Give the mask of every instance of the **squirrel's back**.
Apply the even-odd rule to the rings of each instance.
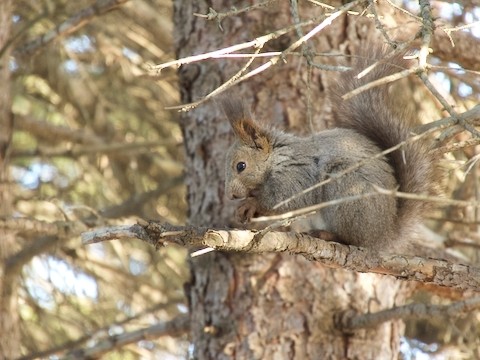
[[[335,122],[336,127],[353,129],[369,139],[382,150],[388,149],[408,139],[412,134],[412,128],[415,123],[413,114],[397,110],[385,85],[370,88],[347,100],[342,99],[343,95],[363,85],[408,68],[407,62],[403,58],[404,53],[391,56],[382,48],[377,48],[354,60],[350,71],[341,73],[337,79],[332,92],[332,99]],[[430,194],[435,192],[437,182],[433,163],[434,159],[425,140],[421,139],[416,141],[408,141],[398,150],[393,151],[386,157],[394,170],[398,185],[398,191],[410,193],[425,194]],[[427,209],[428,203],[419,201],[397,198],[397,225],[402,237],[408,235]],[[357,75],[373,63],[377,63],[366,75],[359,79]]]

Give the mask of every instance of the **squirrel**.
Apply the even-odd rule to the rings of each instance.
[[[352,70],[340,74],[334,83],[331,98],[335,127],[304,137],[298,136],[267,127],[253,120],[251,114],[242,102],[231,98],[223,100],[223,109],[233,129],[236,139],[227,154],[225,192],[230,199],[244,199],[236,213],[237,219],[245,223],[255,216],[276,214],[333,200],[373,192],[375,186],[390,190],[409,193],[428,194],[436,193],[437,183],[434,165],[434,157],[429,150],[430,144],[425,140],[407,142],[401,148],[381,157],[373,158],[377,154],[406,140],[411,136],[415,117],[397,109],[390,99],[387,85],[372,87],[347,100],[342,99],[342,95],[372,81],[385,77],[408,67],[404,54],[390,56],[387,51],[379,47],[353,61]],[[335,239],[345,244],[392,252],[404,249],[415,234],[415,230],[429,204],[425,202],[401,198],[379,193],[371,196],[323,208],[314,216],[320,216],[327,232],[333,234]],[[278,203],[366,159],[370,159],[359,168],[305,194],[299,196],[277,209],[273,210]],[[372,63],[378,63],[366,75],[359,79],[355,76]]]

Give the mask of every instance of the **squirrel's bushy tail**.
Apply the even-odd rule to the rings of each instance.
[[[372,141],[383,150],[390,148],[406,140],[412,135],[411,130],[415,123],[413,114],[409,114],[405,111],[397,111],[391,99],[391,95],[385,85],[370,88],[347,100],[342,100],[342,95],[370,82],[398,72],[407,68],[409,64],[402,57],[406,54],[401,52],[397,55],[390,56],[384,48],[375,48],[364,53],[353,61],[352,70],[341,74],[334,86],[332,93],[333,108],[336,126],[355,130]],[[401,192],[424,194],[436,193],[437,183],[433,162],[434,158],[425,140],[408,142],[399,149],[391,153],[387,157],[393,168]],[[427,202],[398,198],[398,219],[397,228],[410,231],[417,221],[422,218],[425,211],[429,207]],[[375,62],[376,66],[366,75],[358,80],[356,75]]]

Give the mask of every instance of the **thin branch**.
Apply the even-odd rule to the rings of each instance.
[[[116,321],[107,325],[94,330],[94,332],[89,332],[77,339],[70,341],[68,341],[58,346],[42,351],[28,354],[15,360],[28,360],[43,359],[55,354],[64,353],[72,349],[78,348],[88,341],[98,340],[101,334],[106,334],[111,327],[123,326],[146,315],[152,314],[156,311],[166,308],[174,303],[177,304],[178,302],[171,298],[170,301],[166,303],[159,303],[136,314],[131,316],[125,317],[121,321]]]
[[[355,0],[342,7],[336,12],[332,14],[304,36],[293,43],[287,49],[282,52],[282,55],[273,57],[269,61],[245,74],[239,78],[233,83],[226,86],[222,86],[222,90],[217,89],[210,93],[200,100],[192,103],[169,107],[167,109],[183,111],[183,112],[191,110],[215,95],[217,95],[226,90],[234,84],[237,84],[247,79],[260,73],[277,64],[286,55],[295,50],[304,43],[319,32],[331,24],[336,19],[351,8],[364,1],[365,0]],[[301,24],[293,25],[293,29],[295,29]]]
[[[423,19],[421,32],[422,38],[422,44],[418,55],[419,67],[418,65],[419,70],[417,73],[420,78],[433,95],[437,98],[444,108],[452,117],[457,118],[460,125],[477,137],[480,137],[480,132],[474,128],[474,127],[458,118],[458,114],[454,111],[452,107],[431,83],[428,78],[426,71],[428,69],[427,58],[430,51],[430,44],[432,40],[432,35],[435,29],[435,26],[429,0],[419,0],[422,19]],[[450,37],[449,33],[446,34]]]
[[[473,124],[476,121],[480,120],[480,105],[475,105],[472,109],[465,111],[465,112],[454,117],[452,116],[446,117],[432,122],[421,126],[415,129],[417,133],[420,133],[436,128],[440,129],[450,127],[459,123],[459,121],[466,122]]]
[[[260,232],[261,237],[266,232],[282,226],[286,226],[293,221],[301,217],[307,217],[315,213],[324,208],[341,204],[347,202],[369,198],[369,197],[381,194],[401,198],[422,201],[438,203],[446,205],[461,207],[469,207],[480,206],[480,202],[476,201],[471,201],[448,199],[443,197],[439,197],[419,194],[408,193],[385,189],[375,185],[373,185],[374,191],[357,195],[349,196],[329,201],[323,202],[310,206],[275,215],[252,218],[250,222],[264,222],[275,221]]]
[[[251,57],[243,67],[229,79],[206,96],[197,102],[185,105],[175,106],[165,108],[168,109],[182,109],[182,111],[185,111],[195,107],[230,88],[235,84],[241,80],[239,80],[255,59],[255,57]],[[264,45],[255,50],[255,53],[252,55],[257,55],[261,50]]]
[[[463,128],[471,133],[476,137],[480,137],[480,132],[473,127],[470,123],[464,121],[453,108],[439,92],[433,85],[428,78],[425,72],[419,72],[418,75],[425,85],[430,91],[437,99],[451,116],[456,119],[458,124],[462,126]]]
[[[160,196],[168,192],[172,189],[182,184],[184,179],[183,175],[167,180],[161,181],[155,189],[141,193],[134,193],[131,197],[116,205],[114,205],[100,211],[100,215],[104,218],[118,218],[133,215],[141,214],[142,210],[141,209],[146,202],[157,199]]]
[[[343,66],[335,66],[326,64],[322,64],[314,63],[313,60],[315,53],[312,47],[305,43],[302,48],[301,55],[306,59],[309,69],[308,73],[310,78],[312,66],[313,67],[326,71],[348,71],[350,68]],[[298,9],[298,5],[297,0],[290,0],[290,6],[291,14],[295,24],[301,24]],[[301,26],[297,26],[296,30],[298,38],[303,38],[304,34],[301,28]],[[310,93],[310,89],[309,91],[306,93]]]
[[[391,47],[396,48],[397,43],[391,39],[387,32],[386,31],[384,26],[380,20],[376,9],[375,1],[373,0],[368,0],[372,13],[374,16],[375,25],[376,29],[380,31],[381,35],[382,34],[386,41]]]
[[[435,28],[434,19],[433,21],[432,13],[429,0],[419,0],[420,9],[422,20],[422,26],[421,30],[422,42],[418,56],[419,62],[419,68],[425,69],[427,65],[427,58],[429,54],[430,50],[430,45],[432,37],[433,32]]]
[[[340,172],[333,174],[327,179],[309,187],[298,193],[280,202],[273,207],[274,210],[279,208],[287,204],[298,197],[306,194],[331,182],[336,181],[340,178],[358,169],[369,162],[375,159],[381,158],[390,153],[401,148],[401,147],[410,142],[416,141],[426,136],[436,130],[435,128],[428,130],[421,134],[413,136],[404,141],[401,142],[394,146],[366,159],[362,160]]]
[[[457,124],[460,120],[467,124],[477,119],[480,119],[480,105],[476,105],[475,107],[458,116],[457,118],[451,117],[444,118],[418,128],[417,131],[422,133],[411,137],[404,141],[369,158],[362,160],[340,172],[332,175],[327,179],[316,184],[280,202],[273,207],[273,209],[277,209],[287,204],[298,197],[306,194],[331,182],[336,181],[340,178],[358,169],[370,161],[380,158],[394,151],[399,149],[407,143],[416,141],[431,134],[439,129],[445,128]]]
[[[104,140],[92,133],[83,129],[76,129],[65,126],[53,124],[47,121],[39,120],[29,116],[16,115],[14,119],[14,123],[17,130],[22,130],[34,135],[39,139],[44,139],[53,144],[62,141],[70,141],[76,143],[95,145],[100,145],[104,143]]]
[[[267,42],[275,39],[293,30],[298,26],[305,26],[314,24],[318,19],[314,18],[297,25],[292,25],[287,27],[259,37],[251,41],[234,45],[229,47],[197,55],[187,57],[150,67],[150,71],[157,75],[162,70],[169,67],[179,67],[183,65],[206,60],[212,58],[217,58],[231,53],[249,48],[254,48],[263,47]],[[279,53],[278,57],[283,53]]]
[[[72,236],[78,236],[81,232],[86,230],[86,226],[81,221],[59,221],[51,223],[32,219],[19,218],[15,219],[8,219],[0,221],[0,228],[6,228],[15,232],[25,232],[37,234],[43,234],[26,245],[17,252],[9,257],[5,261],[5,271],[4,275],[5,279],[10,279],[19,274],[23,266],[37,255],[45,252],[57,245],[60,241]]]
[[[153,222],[143,225],[137,224],[124,228],[123,234],[117,228],[95,230],[81,234],[84,245],[116,238],[134,237],[146,242],[158,248],[165,243],[173,243],[186,247],[210,247],[220,251],[238,251],[255,253],[274,252],[285,252],[302,255],[312,261],[317,261],[330,267],[347,269],[360,272],[369,272],[394,276],[400,279],[444,286],[464,290],[471,290],[480,291],[480,268],[459,264],[455,264],[444,260],[428,259],[414,256],[379,253],[373,250],[349,246],[333,242],[329,242],[301,233],[269,232],[262,237],[256,238],[258,232],[247,230],[222,230],[202,228],[175,226]],[[174,235],[169,236],[164,235],[174,231]]]
[[[101,340],[95,345],[91,347],[80,349],[76,349],[69,352],[63,359],[90,359],[97,358],[114,349],[118,349],[127,345],[133,343],[143,340],[147,340],[156,339],[163,336],[170,336],[175,337],[185,333],[189,330],[190,319],[188,315],[181,315],[167,322],[162,322],[149,327],[126,333],[112,336],[105,339]]]
[[[264,216],[259,217],[250,219],[253,222],[278,221],[284,221],[288,219],[292,220],[300,216],[305,216],[303,215],[314,213],[324,208],[341,204],[347,202],[364,199],[373,196],[380,194],[376,191],[372,191],[372,192],[349,196],[338,199],[333,200],[319,203],[311,206],[305,207],[299,209],[286,212],[278,215]]]
[[[453,239],[449,238],[444,241],[444,246],[448,248],[455,247],[462,247],[471,248],[476,250],[480,250],[480,244],[477,242],[469,241],[462,240]],[[449,235],[449,237],[452,237],[452,235]],[[475,239],[475,241],[478,241],[478,239]]]
[[[381,78],[367,83],[367,84],[360,86],[353,90],[343,95],[342,97],[345,101],[365,91],[375,87],[396,81],[418,72],[419,68],[413,67]],[[359,74],[360,76],[363,72]]]
[[[450,36],[451,33],[454,32],[472,28],[480,25],[480,21],[476,21],[469,24],[461,25],[456,27],[450,28],[442,28],[442,30]]]
[[[39,234],[46,235],[54,235],[64,237],[68,234],[70,234],[70,230],[75,228],[80,229],[79,233],[84,230],[83,226],[79,225],[75,222],[65,221],[60,221],[50,222],[28,218],[8,218],[6,219],[0,219],[0,229],[7,229],[19,233]]]
[[[390,0],[386,0],[389,5],[400,11],[410,17],[414,19],[419,22],[423,21],[422,20],[421,18],[415,15],[403,8],[395,4]]]
[[[94,18],[102,15],[124,4],[130,0],[97,0],[94,4],[83,9],[65,21],[58,25],[53,29],[25,44],[18,47],[14,50],[14,56],[19,56],[24,57],[29,56],[51,42],[58,38],[69,34],[77,30],[85,25]]]
[[[25,33],[39,21],[47,16],[47,14],[43,13],[41,13],[34,18],[30,20],[28,20],[24,26],[17,32],[7,40],[3,47],[0,50],[0,58],[2,58],[8,48],[12,46],[20,37],[22,35]]]
[[[349,331],[367,328],[373,328],[383,323],[397,319],[422,318],[436,318],[444,316],[452,317],[467,313],[480,308],[480,296],[476,296],[462,301],[454,302],[448,305],[436,305],[417,303],[398,307],[373,313],[359,315],[354,312],[350,311],[345,312],[336,318],[336,325],[343,330]]]
[[[422,201],[432,202],[459,207],[480,206],[480,202],[476,201],[458,200],[441,197],[401,192],[394,190],[390,190],[386,189],[373,185],[376,191],[381,194],[393,196],[400,198]]]
[[[210,7],[208,14],[193,13],[194,16],[205,18],[205,19],[210,21],[213,20],[217,20],[220,29],[223,31],[221,24],[222,20],[227,17],[240,15],[239,14],[262,8],[268,7],[271,4],[280,0],[267,0],[267,1],[255,4],[245,7],[241,9],[235,9],[235,8],[231,10],[226,12],[220,13],[216,11]]]
[[[106,154],[111,153],[127,152],[131,151],[152,149],[150,148],[180,145],[179,141],[173,140],[165,140],[161,141],[150,141],[126,143],[115,143],[105,144],[101,143],[88,146],[80,146],[69,149],[62,149],[38,147],[37,149],[23,151],[17,150],[12,150],[12,158],[27,157],[76,157],[98,153]]]
[[[9,257],[5,262],[5,267],[4,278],[8,281],[16,276],[21,273],[23,266],[32,260],[36,256],[40,254],[45,253],[56,246],[60,241],[66,239],[59,236],[51,235],[46,236],[42,236],[37,238],[33,238],[31,243],[27,245],[20,250],[16,253]]]
[[[306,0],[309,2],[313,4],[328,10],[335,10],[335,7],[331,5],[315,0]],[[360,12],[354,11],[349,10],[348,12],[347,10],[347,14],[352,15],[356,15],[354,16],[360,15]]]
[[[449,152],[457,151],[468,147],[475,146],[480,144],[480,137],[475,137],[477,138],[472,138],[467,140],[456,143],[451,144],[435,149],[435,153],[439,155],[442,154]]]

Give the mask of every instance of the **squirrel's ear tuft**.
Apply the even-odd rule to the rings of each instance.
[[[239,139],[242,142],[246,145],[269,153],[272,149],[272,145],[269,133],[255,122],[252,118],[251,114],[246,105],[241,101],[230,98],[222,98],[221,103],[222,107],[227,117],[230,122],[235,134]]]

